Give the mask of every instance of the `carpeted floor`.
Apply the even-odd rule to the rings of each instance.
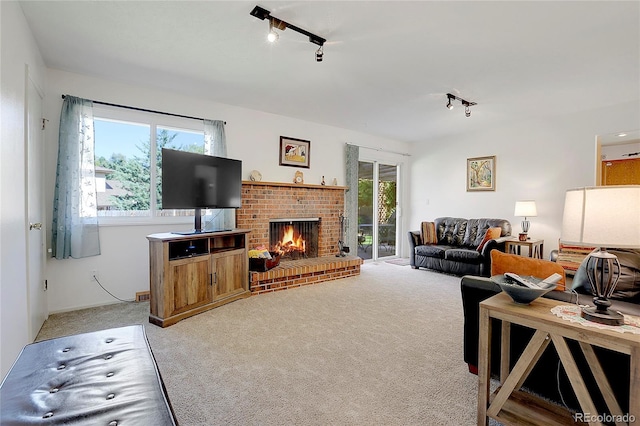
[[[363,264],[361,276],[243,299],[185,320],[165,329],[148,324],[148,303],[121,304],[51,315],[42,328],[37,340],[136,323],[143,323],[177,417],[181,425],[452,425],[471,425],[476,423],[477,377],[469,373],[462,357],[463,319],[458,277],[401,267],[384,262]]]
[[[385,262],[391,264],[401,266],[409,266],[410,264],[410,260],[407,258],[394,258],[396,259],[385,260]]]

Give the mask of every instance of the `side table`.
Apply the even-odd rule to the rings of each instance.
[[[521,255],[521,247],[528,247],[528,253],[529,257],[541,259],[543,258],[543,252],[544,240],[540,239],[529,239],[525,241],[521,241],[517,238],[510,238],[505,241],[505,252],[513,254]]]
[[[539,297],[529,305],[517,305],[504,293],[500,293],[480,303],[478,391],[478,425],[486,425],[488,416],[508,425],[531,425],[576,424],[575,420],[567,410],[521,390],[520,388],[548,345],[553,344],[566,371],[583,413],[598,413],[594,403],[566,343],[566,339],[578,341],[601,393],[611,414],[620,418],[633,418],[637,422],[640,418],[640,339],[637,334],[626,333],[586,326],[563,319],[551,313],[551,308],[567,303]],[[623,413],[593,350],[593,345],[630,355],[630,374],[629,413]],[[500,386],[492,396],[490,392],[490,380],[492,317],[502,321],[500,377]],[[514,323],[536,330],[531,340],[510,372],[510,327]],[[597,419],[589,418],[588,425],[600,425]]]

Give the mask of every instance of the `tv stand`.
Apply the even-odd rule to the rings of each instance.
[[[179,231],[175,231],[171,232],[171,234],[180,235],[200,235],[217,233],[222,232],[230,232],[234,230],[232,229],[221,229],[219,230],[201,230]]]
[[[215,232],[203,232],[187,235],[168,233],[148,235],[150,263],[150,311],[149,322],[162,327],[167,327],[183,319],[236,300],[250,296],[249,283],[247,234],[251,231],[246,229],[236,229],[231,231]]]

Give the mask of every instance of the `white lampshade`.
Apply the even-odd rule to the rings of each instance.
[[[531,200],[525,200],[521,201],[516,201],[515,207],[514,216],[519,217],[533,217],[537,216],[537,211],[535,201]]]
[[[561,243],[585,246],[612,248],[640,248],[640,185],[588,187],[568,190],[566,193],[561,238]]]

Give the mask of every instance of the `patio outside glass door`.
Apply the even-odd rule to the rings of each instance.
[[[358,176],[358,255],[364,259],[376,259],[385,257],[396,256],[397,250],[396,238],[397,234],[397,224],[396,217],[398,184],[398,166],[394,165],[381,164],[377,162],[360,161]]]

